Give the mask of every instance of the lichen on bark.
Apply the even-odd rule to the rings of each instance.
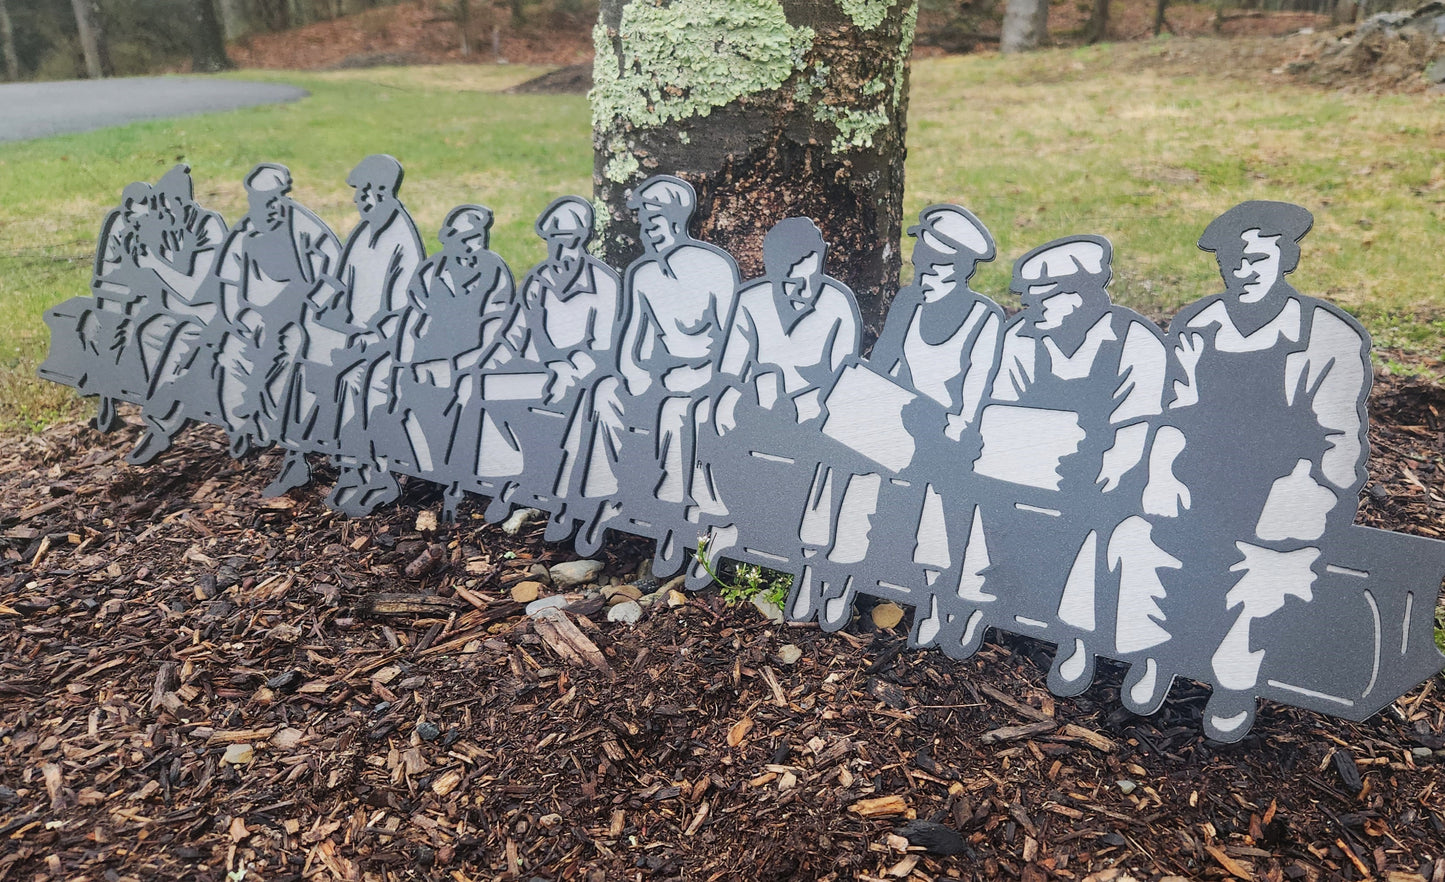
[[[897,282],[908,67],[919,0],[603,0],[594,39],[597,49],[592,96],[596,197],[610,209],[598,214],[600,253],[620,265],[636,255],[635,229],[625,206],[627,192],[652,173],[675,173],[695,184],[700,198],[696,229],[733,253],[746,275],[761,272],[758,246],[767,228],[785,216],[813,216],[834,246],[832,268],[859,293],[867,327],[873,328]]]
[[[811,27],[791,27],[778,0],[681,0],[661,6],[639,1],[623,7],[617,38],[621,53],[602,50],[614,48],[613,38],[605,24],[598,23],[593,42],[599,48],[594,63],[594,84],[591,96],[594,130],[600,131],[621,122],[630,127],[654,127],[694,117],[706,117],[713,110],[754,93],[778,90],[802,65],[815,36]],[[610,173],[612,180],[626,179]]]

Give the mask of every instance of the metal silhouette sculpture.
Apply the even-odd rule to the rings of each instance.
[[[145,431],[129,459],[152,462],[190,420],[223,426],[235,456],[274,444],[286,452],[270,495],[309,482],[308,456],[329,456],[341,472],[328,504],[360,516],[397,497],[399,475],[441,484],[448,519],[469,493],[489,498],[489,521],[523,504],[549,513],[545,536],[593,553],[611,529],[655,540],[657,575],[679,572],[699,538],[712,555],[794,574],[786,614],[836,630],[849,622],[857,596],[887,598],[914,608],[910,643],[966,658],[991,627],[1039,638],[1059,647],[1047,683],[1061,696],[1087,689],[1100,656],[1128,664],[1121,701],[1139,714],[1156,711],[1179,675],[1212,685],[1202,724],[1210,737],[1233,742],[1250,730],[1259,696],[1359,721],[1394,700],[1445,665],[1432,640],[1433,613],[1445,571],[1445,543],[1353,525],[1367,458],[1368,335],[1351,316],[1288,285],[1312,216],[1294,204],[1247,201],[1212,221],[1198,244],[1217,257],[1225,289],[1182,310],[1167,332],[1108,298],[1113,249],[1101,236],[1066,236],[1017,259],[1011,286],[1023,309],[1011,317],[968,285],[979,262],[995,258],[995,242],[976,216],[952,204],[927,207],[913,229],[915,281],[897,294],[873,352],[863,356],[856,299],[828,270],[828,244],[810,219],[783,219],[764,237],[764,277],[740,282],[734,258],[688,233],[697,195],[684,180],[658,175],[633,192],[644,251],[622,274],[586,253],[594,218],[588,201],[568,195],[549,204],[535,223],[547,253],[517,284],[490,244],[491,210],[462,204],[445,218],[440,251],[429,257],[398,195],[403,168],[390,156],[367,156],[349,176],[361,218],[344,242],[290,197],[291,175],[282,165],[260,164],[244,179],[250,208],[233,230],[195,203],[186,166],[127,189],[102,226],[92,291],[47,312],[53,343],[40,375],[101,398],[97,426],[116,428],[115,401],[139,403]],[[709,580],[695,560],[688,584]]]

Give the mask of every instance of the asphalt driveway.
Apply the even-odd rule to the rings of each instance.
[[[138,121],[230,110],[250,106],[299,100],[308,94],[305,90],[284,84],[258,83],[208,77],[137,77],[92,80],[8,84],[0,85],[0,141],[17,141],[122,125]]]

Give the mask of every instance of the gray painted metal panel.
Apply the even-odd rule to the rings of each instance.
[[[128,459],[152,462],[190,419],[224,426],[234,455],[274,444],[287,452],[270,495],[308,482],[307,455],[328,455],[341,469],[327,503],[356,517],[396,499],[401,475],[442,484],[449,518],[466,493],[490,498],[486,518],[497,522],[519,503],[550,513],[546,536],[591,554],[613,530],[656,540],[655,574],[687,571],[692,588],[709,580],[689,553],[704,536],[711,554],[793,574],[788,616],[844,628],[860,594],[913,606],[912,644],[967,658],[991,627],[1043,639],[1059,647],[1048,686],[1062,696],[1087,689],[1100,656],[1129,664],[1121,700],[1139,714],[1157,710],[1177,675],[1212,685],[1203,728],[1224,742],[1245,736],[1259,696],[1356,720],[1369,716],[1442,668],[1432,640],[1433,610],[1445,571],[1445,543],[1353,525],[1367,460],[1368,334],[1350,315],[1289,285],[1311,214],[1289,203],[1245,202],[1210,223],[1199,244],[1217,257],[1225,289],[1182,310],[1167,332],[1108,298],[1113,248],[1102,236],[1074,235],[1038,246],[1015,261],[1012,288],[1023,309],[1011,317],[968,283],[996,246],[980,219],[956,205],[931,205],[913,228],[915,281],[898,293],[873,352],[863,356],[855,296],[827,272],[828,245],[810,219],[781,220],[763,241],[764,276],[741,281],[733,257],[688,232],[697,196],[685,180],[657,175],[631,195],[645,251],[621,274],[588,254],[593,208],[580,196],[555,199],[535,223],[547,255],[518,284],[489,244],[490,210],[463,204],[446,217],[439,252],[429,255],[399,196],[403,168],[390,156],[368,156],[350,173],[359,219],[344,241],[290,197],[290,172],[262,163],[245,178],[250,210],[233,228],[195,203],[185,165],[153,184],[132,184],[102,226],[92,292],[51,309],[52,350],[40,374],[101,398],[98,426],[115,427],[115,400],[140,403],[147,431]]]

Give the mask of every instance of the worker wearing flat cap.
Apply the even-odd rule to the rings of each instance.
[[[942,204],[926,208],[908,233],[916,238],[911,258],[914,269],[913,282],[899,291],[890,306],[884,327],[869,359],[875,368],[940,406],[947,415],[946,424],[937,429],[955,443],[972,426],[997,364],[1004,313],[997,304],[968,287],[979,262],[993,260],[996,246],[988,230],[972,213],[956,205]]]
[[[223,338],[217,347],[220,406],[235,456],[250,448],[288,440],[315,412],[317,398],[306,378],[310,366],[301,361],[308,342],[307,326],[316,304],[333,297],[341,249],[336,235],[314,214],[289,197],[293,182],[286,167],[262,162],[245,179],[249,211],[230,233],[215,269],[221,288]],[[275,495],[310,480],[304,455],[290,443],[280,474],[265,492]]]
[[[1001,598],[1001,602],[980,603],[978,628],[998,623],[1051,641],[1059,648],[1048,684],[1058,694],[1077,694],[1092,681],[1096,652],[1131,661],[1171,638],[1153,604],[1163,592],[1156,571],[1178,563],[1153,545],[1142,502],[1150,480],[1148,452],[1155,422],[1162,411],[1166,363],[1162,334],[1154,324],[1131,310],[1111,304],[1106,287],[1112,273],[1110,242],[1098,236],[1070,236],[1034,249],[1015,262],[1013,286],[1024,305],[1006,330],[1002,364],[979,421],[984,445],[974,470],[994,480],[982,506],[988,549],[963,574],[982,583],[980,594]],[[980,634],[968,633],[964,641],[972,646]]]
[[[628,419],[632,425],[655,424],[657,433],[645,440],[652,445],[648,474],[639,484],[653,489],[650,500],[637,499],[639,506],[654,509],[641,519],[657,525],[654,531],[660,533],[655,572],[674,571],[681,565],[685,544],[680,535],[696,528],[686,517],[692,507],[717,508],[709,477],[694,460],[697,429],[712,419],[712,400],[698,393],[713,379],[731,321],[739,278],[735,261],[723,250],[693,238],[687,230],[696,204],[696,193],[683,179],[661,174],[640,184],[627,203],[637,213],[643,252],[627,269],[624,298],[630,310],[620,354],[620,369],[630,395]],[[595,534],[587,544],[602,540]]]
[[[522,284],[523,348],[529,360],[545,366],[551,375],[543,398],[547,408],[567,415],[561,458],[547,488],[560,503],[547,527],[552,542],[569,536],[578,522],[591,523],[604,501],[616,495],[619,445],[623,433],[617,360],[622,321],[621,280],[615,271],[586,251],[594,226],[594,209],[586,199],[568,195],[554,201],[537,218],[534,231],[546,242],[547,256],[529,271]]]
[[[1216,256],[1225,290],[1182,309],[1169,325],[1172,354],[1168,441],[1175,449],[1174,472],[1187,489],[1189,501],[1164,537],[1186,566],[1169,575],[1170,596],[1213,597],[1210,619],[1224,623],[1219,632],[1206,638],[1207,657],[1192,660],[1191,670],[1211,671],[1216,683],[1204,718],[1207,733],[1232,741],[1247,729],[1254,713],[1256,689],[1269,675],[1270,660],[1251,635],[1252,626],[1294,601],[1294,609],[1320,595],[1316,580],[1328,577],[1319,549],[1352,523],[1366,473],[1367,431],[1364,406],[1371,376],[1366,333],[1352,318],[1331,304],[1299,294],[1284,277],[1299,263],[1299,242],[1312,226],[1312,216],[1305,208],[1282,202],[1250,201],[1230,209],[1208,225],[1198,245]]]
[[[314,439],[321,449],[340,457],[341,471],[327,504],[350,515],[361,515],[396,497],[400,491],[395,478],[388,473],[386,461],[374,458],[368,438],[369,416],[390,396],[393,340],[399,329],[399,313],[406,306],[407,288],[427,252],[414,223],[398,196],[404,170],[395,158],[380,153],[364,158],[347,177],[360,218],[346,242],[338,275],[342,293],[320,319],[326,326],[345,335],[345,340],[325,357],[336,374],[334,399],[324,400]]]
[[[385,458],[390,470],[423,475],[445,486],[443,518],[451,521],[466,486],[475,480],[479,430],[483,420],[482,402],[475,401],[477,380],[464,378],[465,372],[480,365],[491,368],[516,354],[503,344],[505,332],[518,312],[511,272],[500,256],[488,249],[493,212],[483,205],[467,204],[452,209],[439,231],[441,250],[423,261],[407,288],[407,305],[399,314],[399,330],[392,341],[392,391],[386,400],[372,406],[369,434],[378,458]]]
[[[881,537],[847,525],[865,523],[875,511],[878,522],[903,522],[912,533],[908,556],[895,564],[899,579],[929,593],[912,601],[919,610],[912,639],[920,645],[934,645],[948,613],[938,607],[955,591],[957,580],[937,595],[931,589],[956,558],[957,547],[966,540],[974,509],[971,503],[956,511],[937,504],[946,484],[955,490],[979,451],[977,418],[999,360],[1004,313],[998,305],[969,286],[979,263],[995,257],[993,236],[973,213],[953,204],[937,204],[924,209],[909,234],[916,238],[912,249],[913,279],[891,302],[881,334],[867,361],[871,369],[892,381],[877,394],[903,396],[902,422],[920,452],[943,451],[946,462],[911,463],[916,475],[905,470],[902,484],[880,483],[868,474],[851,475],[847,481],[833,481],[821,471],[809,498],[804,527],[816,521],[831,524],[823,560],[848,566],[862,560]],[[849,374],[840,384],[844,392],[852,381],[868,378]],[[933,443],[941,435],[948,443]],[[825,628],[839,623],[824,621]]]

